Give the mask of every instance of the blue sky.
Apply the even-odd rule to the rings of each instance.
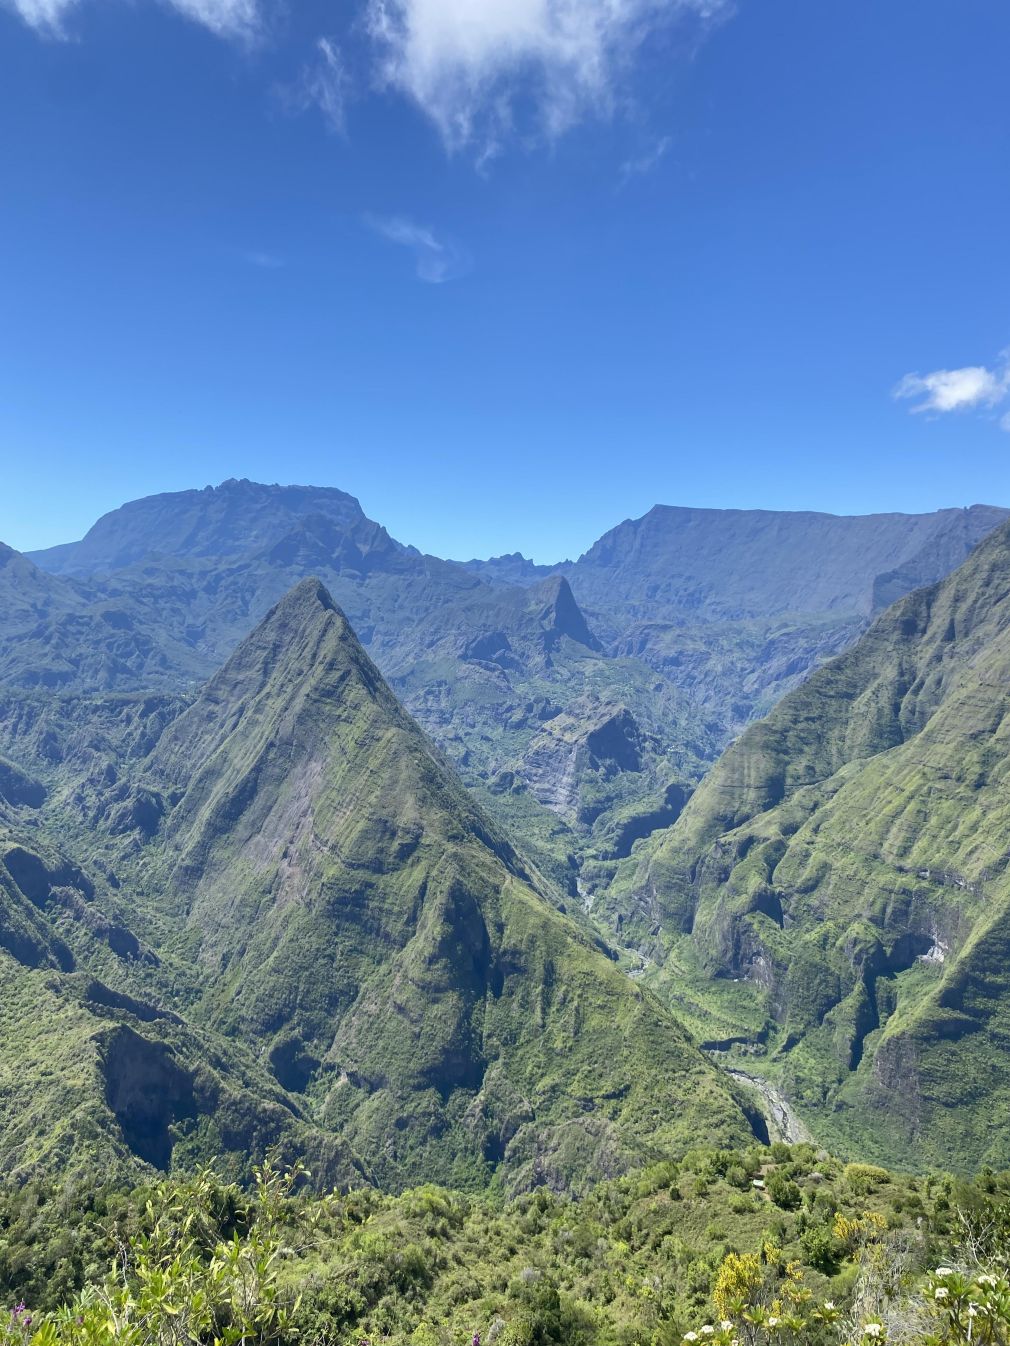
[[[239,477],[340,485],[401,539],[446,556],[521,550],[543,561],[579,552],[610,525],[662,503],[856,512],[1010,501],[1010,284],[1006,228],[1010,213],[1010,6],[999,0],[501,0],[10,0],[0,11],[0,538],[22,549],[77,537],[100,512],[132,497]]]

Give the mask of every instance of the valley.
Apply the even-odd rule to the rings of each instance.
[[[38,1308],[14,1308],[9,1346],[208,1340],[226,1323],[271,1346],[303,1339],[447,1346],[468,1334],[512,1346],[674,1346],[715,1314],[723,1346],[746,1322],[750,1346],[778,1346],[777,1313],[824,1346],[871,1313],[921,1322],[930,1258],[959,1259],[974,1210],[1003,1210],[1008,1132],[1005,739],[1010,678],[1010,515],[992,508],[864,519],[660,509],[614,530],[577,561],[542,568],[517,555],[458,565],[401,545],[340,491],[232,483],[133,503],[101,520],[83,541],[31,556],[0,552],[0,1218],[0,1285]]]
[[[101,519],[83,541],[26,557],[4,553],[0,706],[3,945],[20,1005],[39,995],[37,1059],[72,1041],[93,1062],[68,1096],[61,1072],[23,1081],[41,1108],[90,1119],[47,1134],[14,1090],[4,1161],[18,1174],[94,1163],[166,1167],[214,1154],[238,1176],[263,1146],[306,1156],[324,1184],[362,1179],[395,1189],[423,1177],[466,1188],[572,1187],[675,1150],[700,1128],[711,1139],[816,1137],[847,1157],[928,1164],[956,1153],[969,1168],[1003,1153],[979,1142],[971,1091],[947,1080],[940,1117],[932,1083],[953,1033],[980,1051],[999,1029],[977,978],[998,935],[1003,845],[998,801],[1003,579],[1010,575],[1004,512],[988,508],[863,519],[660,509],[612,531],[577,562],[537,568],[517,556],[457,565],[398,543],[341,491],[231,483],[137,502]]]

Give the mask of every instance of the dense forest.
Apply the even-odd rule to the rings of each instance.
[[[394,1197],[369,1189],[317,1196],[302,1171],[263,1166],[250,1188],[222,1182],[210,1170],[132,1190],[55,1187],[41,1183],[5,1189],[0,1200],[0,1281],[10,1305],[3,1329],[5,1346],[97,1346],[101,1343],[326,1343],[449,1346],[495,1342],[502,1346],[660,1346],[711,1341],[713,1346],[896,1341],[1004,1342],[1010,1327],[1010,1174],[985,1173],[973,1181],[897,1175],[871,1165],[840,1163],[811,1145],[699,1150],[596,1187],[580,1200],[541,1189],[503,1204],[426,1185]]]

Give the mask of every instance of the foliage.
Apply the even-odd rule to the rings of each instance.
[[[1010,820],[1010,759],[1002,748],[1010,721],[1010,659],[1005,634],[1010,615],[1010,531],[1004,526],[986,538],[961,567],[936,586],[917,590],[888,609],[853,647],[815,672],[737,739],[697,789],[672,828],[651,838],[615,883],[627,900],[647,891],[663,920],[668,965],[652,979],[703,1037],[715,1040],[785,1096],[822,1143],[852,1159],[972,1171],[984,1163],[1010,1164],[1010,1076],[1004,1044],[1010,1027],[1010,990],[1005,955],[1010,929],[1010,874],[1006,862]],[[875,1170],[862,1164],[852,1171],[852,1182],[872,1186]]]
[[[985,1304],[991,1342],[1001,1340],[998,1294],[1006,1294],[1003,1266],[991,1262],[997,1282],[988,1299],[980,1298],[981,1262],[961,1280],[936,1281],[926,1270],[937,1265],[971,1266],[981,1230],[989,1231],[988,1255],[1009,1253],[999,1224],[1010,1198],[1010,1174],[959,1185],[952,1207],[947,1183],[891,1175],[865,1196],[854,1197],[840,1163],[806,1146],[737,1151],[704,1149],[600,1185],[577,1200],[540,1189],[502,1205],[427,1185],[392,1197],[370,1189],[314,1196],[302,1171],[259,1170],[251,1191],[204,1172],[126,1194],[94,1193],[77,1245],[75,1285],[46,1294],[43,1280],[9,1274],[4,1288],[12,1312],[0,1346],[178,1346],[323,1342],[347,1346],[388,1339],[392,1346],[468,1346],[474,1335],[500,1346],[677,1346],[683,1338],[720,1346],[786,1346],[795,1341],[835,1346],[872,1321],[892,1340],[932,1340],[962,1343],[953,1333],[979,1317],[968,1308]],[[54,1264],[46,1243],[60,1244],[63,1207],[55,1194],[36,1205],[38,1239],[17,1265]],[[776,1173],[795,1183],[803,1199],[795,1211],[774,1205],[767,1188]],[[3,1243],[9,1255],[28,1226],[24,1222],[4,1224]],[[738,1169],[767,1184],[744,1195],[734,1180]],[[947,1289],[923,1318],[923,1287]],[[5,1193],[6,1211],[15,1210],[14,1193]]]
[[[87,1283],[74,1299],[48,1314],[30,1310],[23,1298],[15,1304],[0,1334],[3,1346],[101,1346],[114,1342],[127,1346],[181,1346],[185,1343],[214,1343],[218,1346],[252,1342],[273,1346],[296,1338],[299,1300],[280,1285],[278,1274],[282,1247],[279,1236],[281,1215],[298,1176],[297,1170],[281,1175],[268,1168],[257,1170],[255,1195],[246,1203],[235,1188],[224,1188],[210,1173],[201,1173],[185,1184],[161,1184],[147,1197],[131,1240],[117,1251],[112,1267],[101,1281]]]

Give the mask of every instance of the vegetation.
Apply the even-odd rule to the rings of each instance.
[[[8,1188],[0,1198],[0,1286],[10,1306],[4,1346],[97,1346],[101,1343],[263,1343],[388,1341],[395,1346],[436,1346],[497,1341],[502,1346],[660,1346],[711,1341],[716,1346],[873,1341],[1003,1342],[1010,1328],[1010,1175],[985,1174],[973,1183],[903,1177],[865,1165],[844,1165],[811,1147],[778,1145],[738,1151],[700,1150],[599,1186],[578,1201],[541,1189],[503,1205],[429,1186],[392,1197],[368,1189],[316,1198],[307,1190],[302,1170],[259,1169],[251,1190],[223,1183],[208,1171],[127,1193]]]
[[[1007,764],[1010,525],[999,528],[944,582],[906,597],[741,737],[696,790],[693,784],[730,726],[856,634],[878,603],[947,568],[999,519],[985,508],[916,522],[789,519],[780,538],[763,517],[735,517],[732,547],[702,514],[660,511],[617,530],[563,575],[532,573],[520,557],[463,567],[416,556],[366,519],[349,496],[229,483],[219,491],[144,503],[104,521],[87,544],[47,558],[57,575],[0,551],[0,590],[11,590],[0,678],[0,1165],[40,1212],[78,1210],[30,1265],[16,1236],[13,1262],[36,1309],[101,1289],[103,1311],[132,1322],[139,1266],[185,1252],[189,1292],[209,1313],[189,1335],[225,1334],[248,1263],[220,1250],[261,1233],[280,1297],[298,1265],[300,1332],[420,1333],[507,1330],[542,1311],[568,1340],[651,1340],[733,1321],[729,1343],[768,1326],[740,1314],[762,1312],[833,1339],[825,1301],[848,1305],[872,1250],[903,1230],[913,1259],[945,1230],[941,1188],[874,1169],[739,1147],[812,1133],[845,1158],[925,1169],[1009,1164]],[[284,1219],[251,1213],[191,1247],[158,1194],[146,1225],[118,1188],[217,1160],[222,1176],[184,1198],[200,1208],[270,1154],[309,1165],[315,1190],[361,1190],[347,1198],[278,1197]],[[302,578],[233,650],[241,628],[291,581],[316,568],[330,576],[401,692],[467,775],[464,781],[400,703],[321,581]],[[823,533],[839,542],[832,567],[781,567]],[[303,1209],[312,1212],[312,1239],[276,1231]],[[776,564],[739,568],[739,546]],[[479,1273],[478,1240],[493,1241],[493,1260]],[[32,1212],[11,1195],[12,1229]],[[402,1228],[421,1252],[400,1261]],[[223,1300],[199,1286],[211,1267]]]
[[[1007,625],[1010,620],[1010,531],[997,529],[949,579],[895,603],[850,651],[823,667],[738,740],[700,786],[675,824],[640,848],[612,889],[612,898],[655,925],[658,905],[665,934],[652,955],[667,965],[652,974],[653,984],[701,1037],[732,1047],[738,1064],[778,1085],[822,1142],[854,1158],[972,1169],[1010,1163],[1010,1075],[1005,1048],[1010,990],[1004,958],[1010,924],[1008,758],[1002,746],[1010,719]]]
[[[78,830],[58,829],[68,804],[55,772],[44,804],[0,815],[0,961],[7,990],[0,1012],[0,1060],[27,1066],[11,1073],[9,1126],[0,1131],[0,1160],[20,1178],[113,1165],[188,1166],[218,1155],[233,1174],[277,1144],[307,1160],[322,1185],[370,1180],[394,1190],[428,1179],[468,1190],[576,1187],[690,1146],[701,1131],[715,1143],[735,1143],[752,1135],[745,1105],[655,996],[631,982],[588,924],[561,913],[555,890],[476,803],[400,705],[321,584],[307,579],[277,605],[187,708],[160,727],[153,751],[124,754],[109,771],[90,771]],[[138,704],[131,700],[102,728],[106,744],[137,734]],[[87,873],[64,855],[91,850]]]

